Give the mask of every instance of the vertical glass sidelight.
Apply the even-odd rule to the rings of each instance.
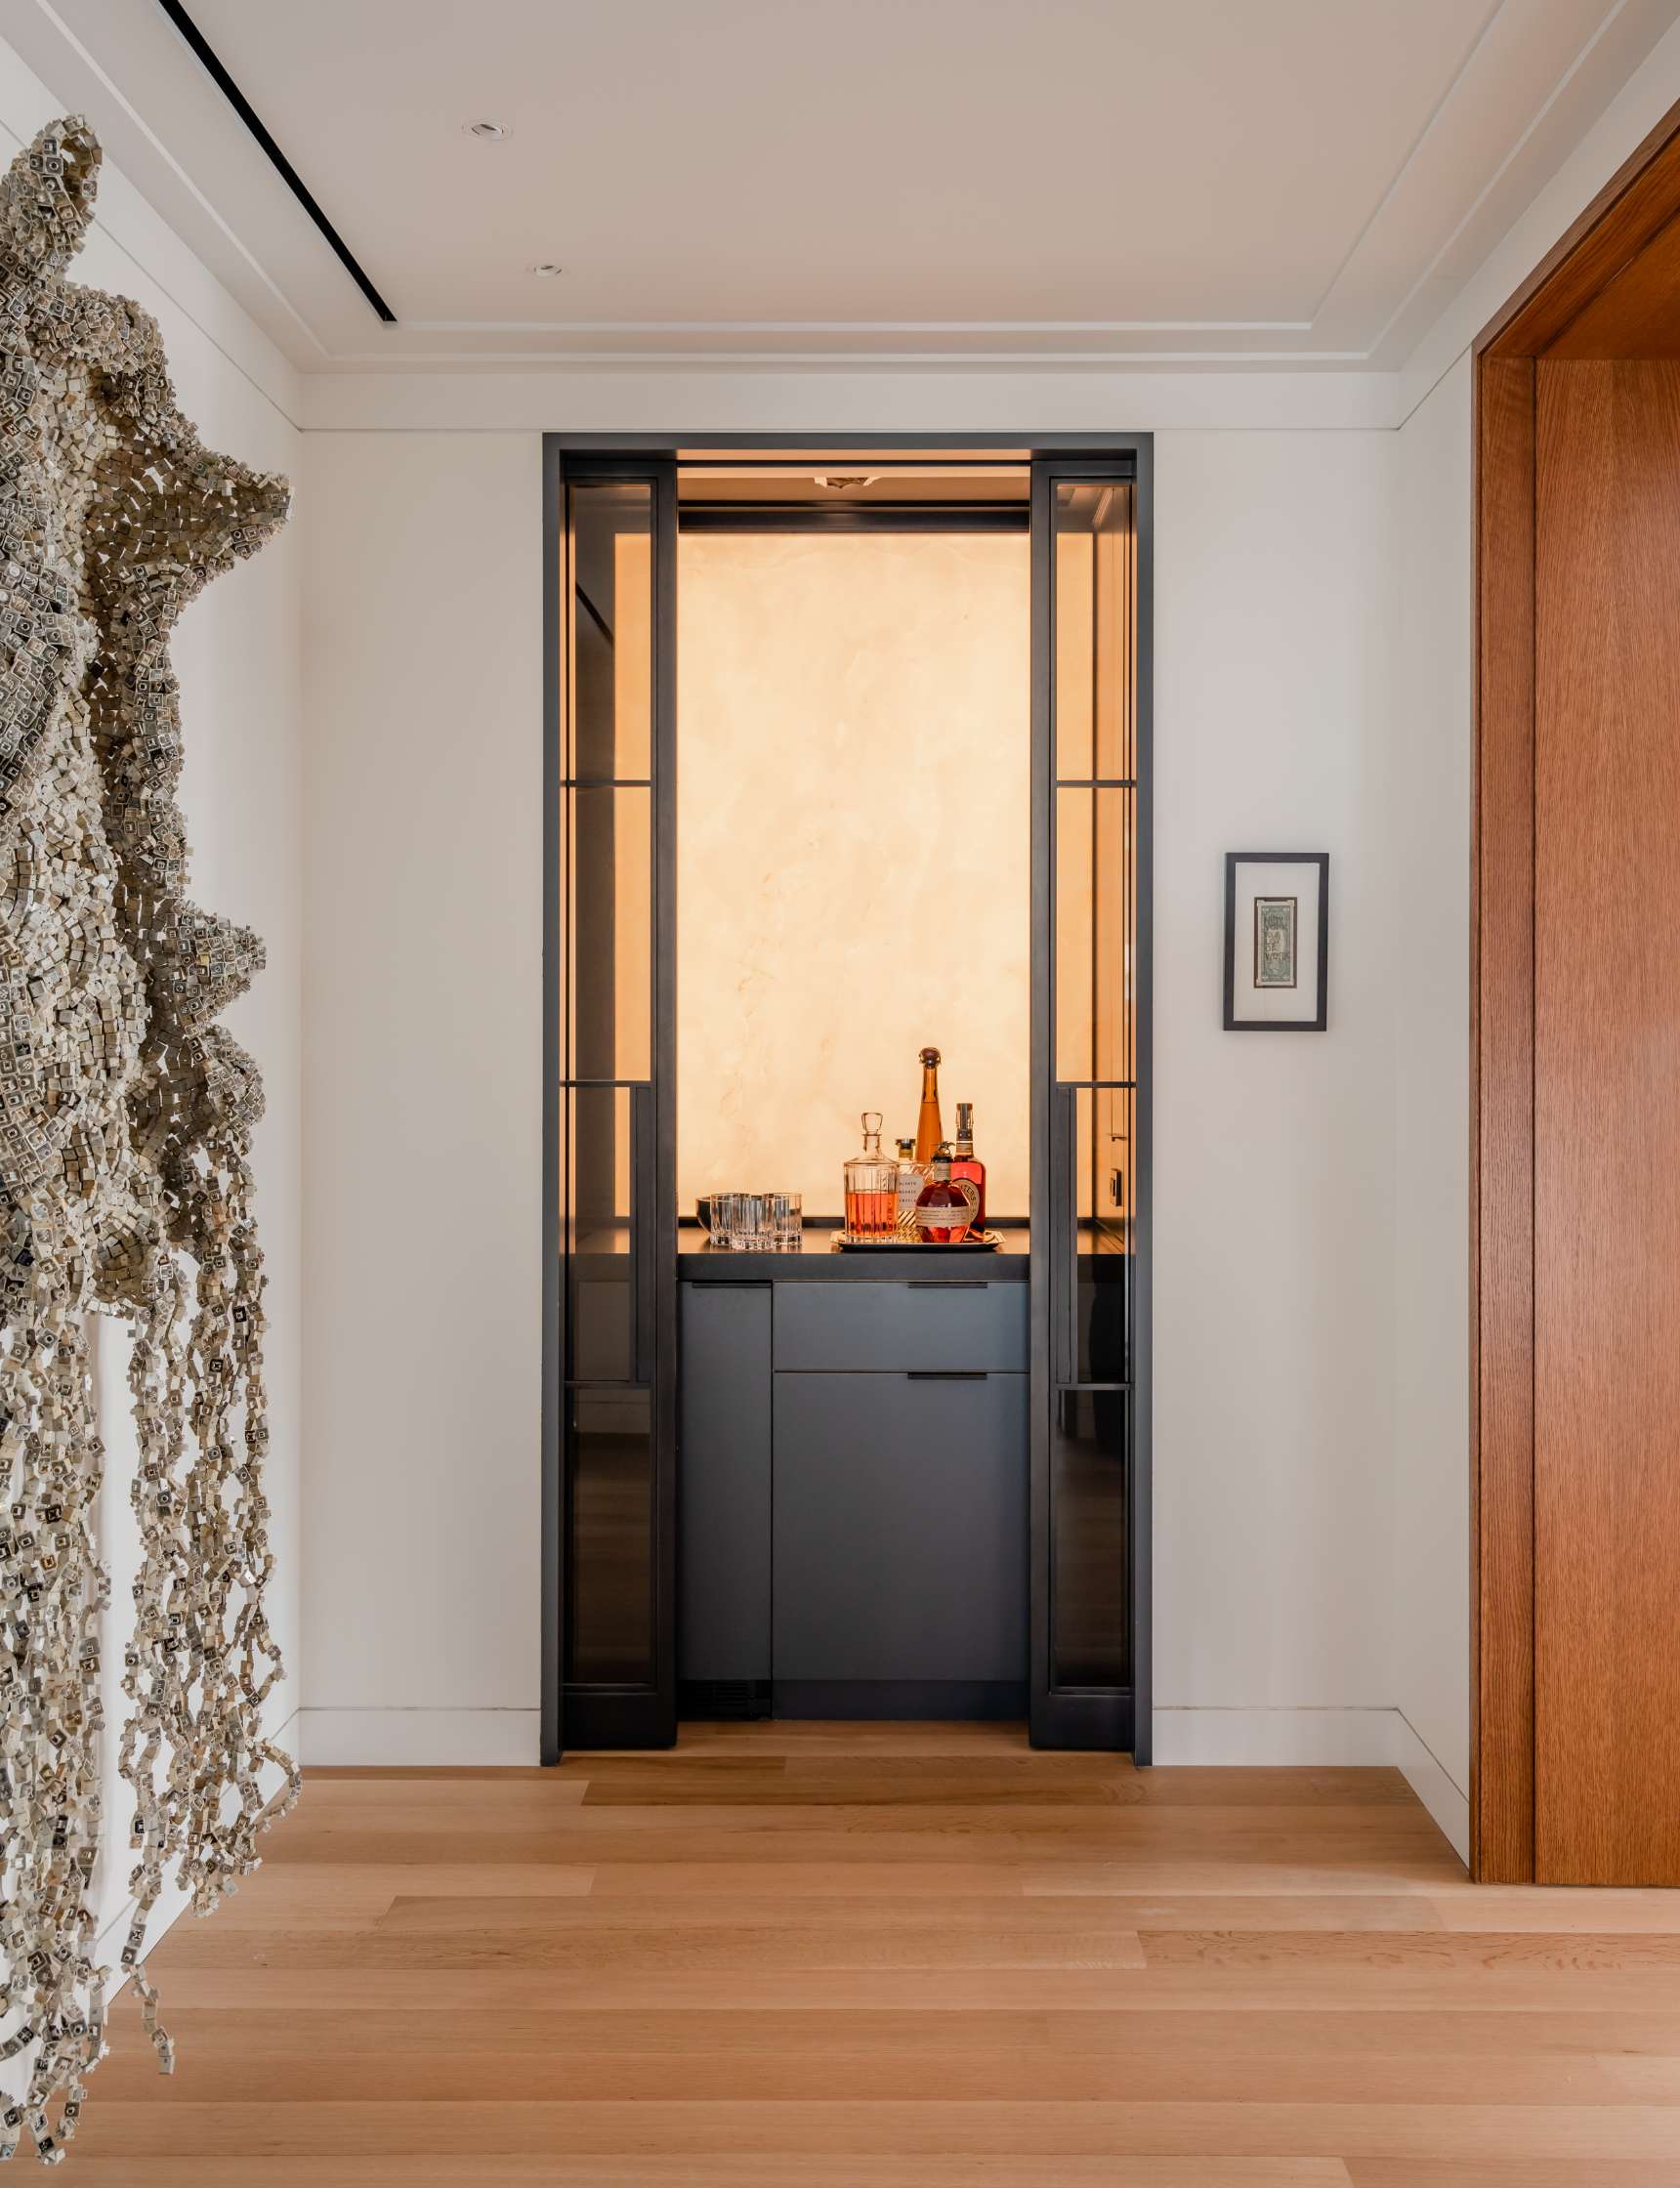
[[[652,1495],[654,1478],[651,1394],[646,1388],[573,1389],[569,1399],[567,1540],[571,1581],[567,1593],[566,1671],[571,1685],[646,1686],[651,1684],[655,1627]]]
[[[604,465],[569,457],[555,484],[558,694],[555,711],[558,865],[551,892],[562,986],[554,1028],[560,1156],[558,1187],[558,1484],[562,1569],[553,1578],[561,1721],[544,1732],[544,1746],[655,1745],[675,1737],[675,1689],[670,1609],[674,1593],[675,1268],[674,1093],[674,744],[675,465],[668,459]]]
[[[1142,1232],[1138,1203],[1142,985],[1138,928],[1141,829],[1138,459],[1039,458],[1033,466],[1035,959],[1042,969],[1034,999],[1033,1272],[1042,1310],[1033,1329],[1033,1737],[1044,1745],[1146,1747],[1135,1583],[1141,1566],[1137,1448]]]
[[[652,851],[652,800],[651,787],[591,785],[571,787],[567,797],[567,863],[568,881],[567,908],[569,1074],[573,1080],[652,1081],[651,855]]]
[[[568,651],[568,704],[566,725],[567,778],[574,780],[648,781],[651,777],[653,744],[653,556],[654,489],[652,483],[574,482],[567,486]]]

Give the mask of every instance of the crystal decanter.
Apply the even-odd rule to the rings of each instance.
[[[898,1165],[881,1152],[882,1113],[866,1112],[861,1116],[863,1139],[862,1153],[850,1158],[844,1165],[846,1235],[854,1240],[892,1239],[896,1233],[898,1214]]]

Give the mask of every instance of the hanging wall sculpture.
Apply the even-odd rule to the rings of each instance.
[[[264,964],[259,939],[187,898],[178,693],[167,651],[172,624],[206,582],[260,547],[285,519],[287,485],[206,450],[177,406],[155,324],[133,304],[63,278],[91,222],[100,147],[74,117],[46,128],[0,181],[0,1467],[6,1483],[0,1520],[0,2057],[28,2079],[26,2098],[0,2109],[0,2156],[11,2157],[25,2130],[48,2162],[75,2129],[87,2071],[101,2055],[107,1970],[96,1965],[92,1886],[103,1833],[133,1848],[135,1914],[121,1953],[164,2071],[172,2056],[144,1962],[147,1918],[171,1870],[203,1914],[256,1864],[256,1836],[296,1796],[296,1767],[261,1735],[263,1703],[282,1671],[262,1600],[272,1562],[264,1493],[263,1263],[250,1209],[249,1132],[263,1106],[258,1068],[214,1021]],[[93,1536],[103,1463],[84,1325],[92,1309],[128,1320],[139,1463],[131,1491],[142,1553],[123,1676],[122,1813],[101,1817],[101,1616],[109,1590]],[[269,1765],[284,1780],[270,1803],[258,1776]]]

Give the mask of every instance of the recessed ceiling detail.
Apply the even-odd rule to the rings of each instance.
[[[971,0],[842,0],[791,9],[766,1],[476,0],[466,39],[459,0],[190,0],[196,28],[277,142],[308,168],[308,188],[397,321],[375,326],[349,272],[174,27],[164,5],[18,0],[6,33],[61,100],[89,111],[115,160],[299,365],[310,370],[497,363],[646,363],[1397,366],[1677,17],[1676,0],[1043,0],[976,10]],[[560,234],[566,280],[532,280]],[[463,116],[505,129],[486,149]]]
[[[239,87],[231,77],[180,0],[159,0],[159,5],[287,188],[319,231],[322,238],[384,323],[394,323],[395,316]],[[493,130],[495,125],[474,125]]]

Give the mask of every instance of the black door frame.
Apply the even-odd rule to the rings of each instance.
[[[1040,447],[1032,460],[1032,779],[1031,1355],[1031,1738],[1044,1747],[1130,1751],[1139,1765],[1152,1761],[1151,1354],[1153,831],[1153,439],[1142,436],[1094,447]],[[1055,934],[1057,800],[1055,494],[1058,484],[1128,483],[1133,485],[1135,553],[1134,847],[1136,891],[1132,1226],[1134,1250],[1126,1290],[1126,1384],[1118,1393],[1124,1417],[1130,1686],[1059,1686],[1054,1682],[1054,1417],[1075,1370],[1071,1357],[1073,1305],[1070,1272],[1078,1219],[1066,1181],[1071,1150],[1073,1088],[1057,1080]]]
[[[1153,434],[1124,432],[548,433],[542,439],[544,851],[542,997],[540,1760],[558,1763],[568,1739],[587,1741],[593,1728],[566,1706],[564,1680],[563,1241],[560,1232],[565,957],[562,943],[561,824],[564,790],[565,485],[568,472],[609,477],[615,458],[627,477],[650,458],[738,449],[778,455],[852,450],[971,451],[1023,464],[1041,457],[1131,462],[1136,480],[1136,770],[1137,783],[1135,1271],[1131,1301],[1132,1373],[1128,1542],[1132,1682],[1123,1732],[1137,1761],[1148,1764],[1152,1751],[1151,1267],[1153,1149]],[[653,1278],[661,1297],[668,1293],[670,1340],[660,1346],[655,1501],[659,1509],[657,1630],[662,1654],[675,1646],[675,949],[655,973],[655,1050],[667,1059],[657,1125],[661,1242]],[[655,737],[667,739],[655,796],[662,810],[655,865],[659,927],[675,919],[675,598],[655,606]],[[1048,1378],[1036,1372],[1031,1458],[1030,1638],[1034,1666],[1048,1629]],[[1040,1055],[1037,1029],[1048,1026],[1051,969],[1044,951],[1034,951],[1031,1148],[1035,1214],[1048,1149],[1050,1100],[1048,1046]],[[1051,692],[1035,575],[1032,722],[1033,790],[1036,802],[1051,767]],[[1034,1228],[1033,1353],[1048,1347],[1047,1291]],[[1035,933],[1048,934],[1049,861],[1033,854],[1033,920]],[[1123,1728],[1112,1707],[1104,1715],[1111,1734]]]

